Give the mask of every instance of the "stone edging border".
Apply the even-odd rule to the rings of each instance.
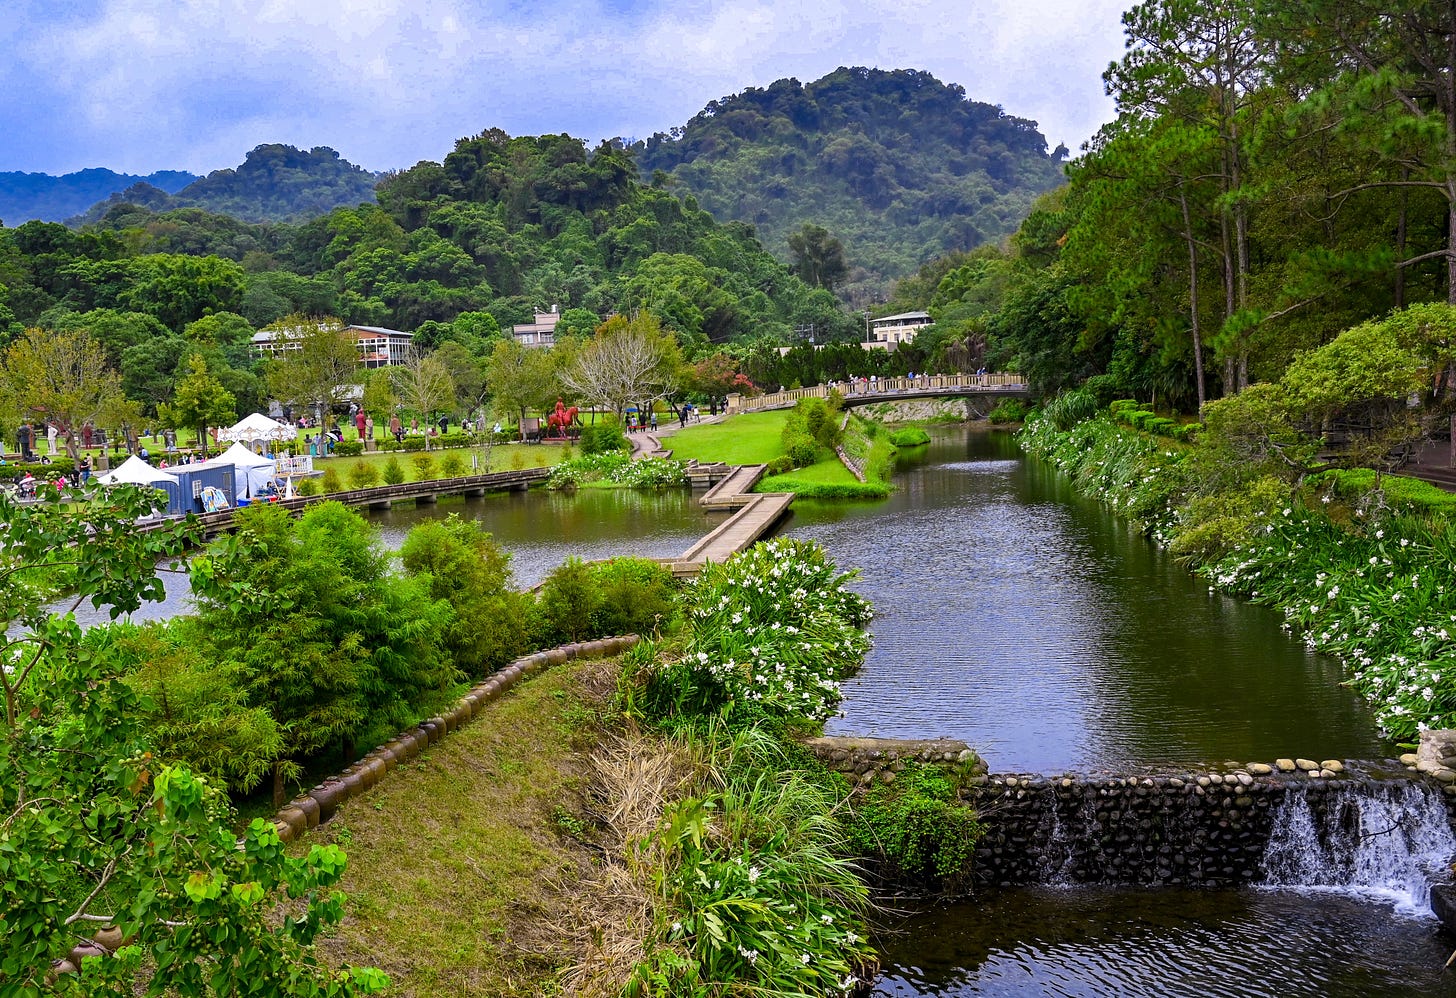
[[[292,841],[332,818],[341,804],[364,793],[400,764],[416,757],[423,750],[470,721],[490,703],[524,677],[577,658],[594,658],[619,654],[635,645],[640,640],[635,634],[564,645],[518,658],[487,679],[475,685],[450,709],[401,732],[389,741],[377,747],[338,774],[327,778],[280,809],[272,821],[282,841]]]

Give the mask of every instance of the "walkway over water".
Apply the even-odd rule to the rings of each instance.
[[[880,402],[955,397],[973,398],[984,397],[1029,398],[1030,392],[1021,375],[1012,373],[979,375],[926,375],[911,377],[878,379],[874,382],[854,381],[787,390],[751,397],[731,393],[728,397],[728,414],[790,408],[804,397],[827,397],[832,389],[844,395],[846,409]]]

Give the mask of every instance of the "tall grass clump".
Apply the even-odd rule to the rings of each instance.
[[[627,714],[668,733],[686,755],[702,760],[697,778],[640,847],[640,854],[655,856],[658,923],[631,975],[627,995],[752,994],[770,996],[842,995],[869,980],[874,966],[865,924],[870,895],[845,849],[846,783],[814,762],[787,736],[793,731],[815,730],[839,703],[839,682],[858,669],[868,648],[869,604],[846,587],[855,574],[840,571],[816,543],[781,539],[759,544],[719,565],[709,565],[684,594],[684,632],[674,644],[641,644],[629,654],[621,685]]]

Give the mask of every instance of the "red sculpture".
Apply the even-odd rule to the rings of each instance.
[[[567,428],[576,424],[579,410],[577,406],[565,407],[562,401],[559,397],[554,408],[547,418],[548,436],[565,440]]]

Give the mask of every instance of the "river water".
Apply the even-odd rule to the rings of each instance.
[[[828,726],[829,733],[965,739],[1000,773],[1134,772],[1291,757],[1386,758],[1397,750],[1381,740],[1364,702],[1340,685],[1340,669],[1282,631],[1279,614],[1212,594],[1183,568],[1098,503],[1079,498],[1057,471],[1024,457],[1006,433],[947,428],[902,463],[897,494],[886,502],[849,505],[797,501],[783,534],[820,539],[841,565],[861,567],[860,590],[876,604],[875,645],[860,676],[847,684],[843,715]],[[1451,950],[1418,900],[1397,890],[1259,888],[1221,891],[1049,885],[984,891],[968,902],[923,908],[909,902],[883,916],[885,972],[874,993],[885,998],[993,996],[1350,996],[1456,995],[1456,978],[1440,970]]]

